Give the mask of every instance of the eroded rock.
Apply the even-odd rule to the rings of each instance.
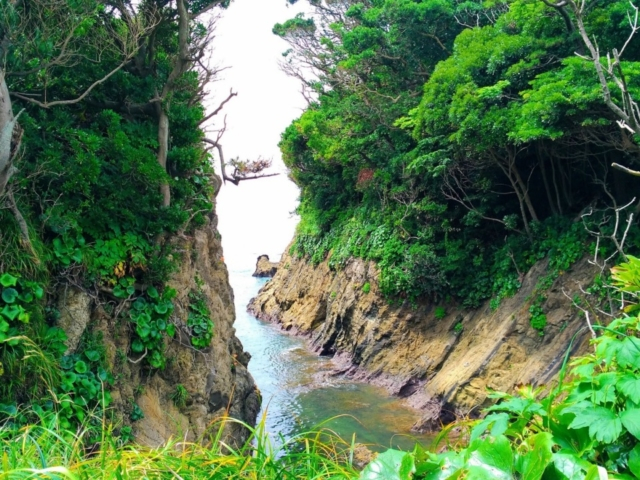
[[[64,330],[67,336],[66,344],[68,348],[66,354],[73,353],[76,349],[85,330],[91,318],[92,299],[88,294],[75,287],[68,286],[66,287],[61,287],[58,293],[58,308],[60,315],[58,322],[58,326]]]
[[[61,313],[59,324],[67,332],[69,353],[76,349],[84,332],[88,330],[102,337],[108,365],[118,380],[112,388],[113,407],[120,422],[132,426],[137,442],[153,447],[161,445],[171,438],[208,442],[210,434],[220,428],[219,418],[229,416],[254,425],[260,406],[259,392],[246,367],[250,357],[234,334],[235,306],[226,266],[222,260],[222,248],[215,226],[217,217],[210,215],[207,224],[188,237],[184,236],[171,239],[175,251],[181,252],[182,261],[168,285],[178,291],[174,301],[175,308],[171,320],[177,327],[176,337],[165,341],[166,369],[152,370],[130,348],[131,339],[130,322],[112,317],[102,305],[94,305],[91,297],[82,291],[71,288],[61,289],[58,302]],[[192,347],[187,322],[189,313],[190,293],[195,291],[202,292],[214,324],[214,334],[209,346],[199,350]],[[223,440],[231,445],[243,443],[248,435],[246,429],[236,423],[230,423],[225,427]],[[182,389],[188,393],[185,405],[176,405],[175,398]],[[145,417],[138,419],[132,417],[136,404]]]
[[[273,277],[277,273],[279,262],[269,262],[269,255],[262,255],[257,258],[256,268],[252,276],[257,277]]]
[[[531,327],[529,310],[537,280],[547,273],[545,261],[536,264],[524,278],[522,287],[512,298],[504,299],[497,310],[492,310],[488,301],[478,309],[466,310],[452,302],[442,306],[429,303],[390,305],[380,293],[377,268],[374,263],[353,259],[340,271],[331,271],[326,261],[315,266],[304,260],[285,254],[280,262],[290,267],[279,270],[250,303],[249,311],[261,319],[277,323],[283,330],[308,337],[311,347],[320,354],[333,356],[336,368],[355,378],[384,386],[389,392],[406,398],[408,403],[424,412],[424,418],[414,426],[418,430],[430,430],[459,416],[476,415],[487,402],[487,388],[509,391],[519,384],[540,384],[552,382],[573,336],[578,333],[573,350],[585,349],[588,339],[583,321],[564,294],[551,294],[542,306],[549,320],[543,337]],[[584,259],[556,279],[549,292],[565,292],[571,297],[594,279],[595,269]]]

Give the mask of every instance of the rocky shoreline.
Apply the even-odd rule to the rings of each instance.
[[[546,273],[546,262],[539,262],[528,272],[518,293],[492,311],[488,301],[476,310],[465,310],[453,303],[438,305],[428,303],[390,305],[380,294],[377,281],[378,273],[374,263],[353,259],[342,271],[331,271],[325,262],[315,266],[304,260],[285,254],[280,263],[282,267],[249,304],[248,311],[258,318],[275,324],[290,334],[306,337],[312,350],[321,355],[331,356],[336,364],[336,373],[384,387],[392,394],[406,399],[409,405],[420,410],[422,417],[413,428],[417,431],[432,430],[459,417],[474,416],[487,402],[488,389],[510,391],[520,384],[547,384],[553,381],[573,336],[577,335],[572,354],[583,351],[588,343],[583,321],[563,292],[571,297],[591,282],[595,272],[586,260],[580,261],[569,271],[559,277],[548,290],[542,307],[549,323],[543,337],[529,325],[531,298],[538,279]]]

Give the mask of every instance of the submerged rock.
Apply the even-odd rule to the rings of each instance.
[[[425,300],[413,306],[410,302],[391,305],[380,293],[376,264],[353,258],[340,271],[332,271],[326,261],[317,265],[286,253],[280,262],[284,265],[251,302],[248,310],[259,318],[279,324],[284,330],[308,337],[312,347],[318,354],[332,356],[338,369],[353,377],[386,387],[390,393],[407,399],[408,403],[423,412],[423,419],[413,427],[419,431],[432,430],[459,417],[477,415],[487,400],[488,388],[509,392],[521,384],[540,384],[552,382],[574,335],[573,353],[586,347],[589,334],[578,311],[572,308],[571,298],[592,281],[596,272],[585,259],[557,278],[548,290],[541,306],[548,318],[543,337],[531,327],[529,309],[538,280],[547,274],[546,261],[539,262],[524,277],[521,288],[513,297],[503,300],[496,310],[487,301],[478,309],[464,309],[454,302],[435,304]]]
[[[255,272],[251,275],[254,277],[273,277],[277,273],[279,262],[269,262],[269,256],[265,254],[266,255],[260,255],[257,260]]]

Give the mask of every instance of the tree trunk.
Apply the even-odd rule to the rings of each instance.
[[[159,112],[158,117],[159,117],[158,124],[158,142],[159,146],[158,153],[158,162],[166,173],[168,148],[169,128],[169,119],[167,114],[161,106],[158,107]],[[160,187],[160,191],[163,197],[163,207],[168,207],[170,204],[170,188],[168,183],[163,183]]]
[[[545,191],[549,205],[554,216],[558,214],[556,207],[554,203],[550,188],[550,186],[547,175],[544,155],[541,154],[537,148],[537,152],[538,158],[541,169],[541,173],[545,189]]]
[[[562,201],[559,190],[556,175],[556,170],[554,162],[552,160],[551,164],[552,172],[552,178],[558,209],[560,215],[563,215]]]
[[[5,80],[4,71],[0,68],[0,195],[3,194],[11,177],[15,172],[12,160],[12,138],[17,119],[13,116],[12,106],[7,85]]]
[[[528,191],[528,187],[523,181],[517,168],[515,164],[515,158],[510,159],[510,163],[509,168],[513,173],[516,180],[520,188],[521,194],[529,212],[531,217],[535,222],[539,221],[537,214],[532,204]]]
[[[490,150],[490,154],[494,161],[503,172],[511,184],[518,199],[524,227],[528,237],[531,240],[532,236],[525,208],[525,196],[526,192],[521,192],[519,183],[514,175],[513,160],[510,155],[507,163],[503,163],[496,153]]]

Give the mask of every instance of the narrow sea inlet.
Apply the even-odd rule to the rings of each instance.
[[[267,280],[253,278],[249,269],[230,270],[230,281],[235,293],[236,320],[235,327],[245,350],[252,355],[248,368],[263,396],[262,413],[267,412],[267,429],[274,442],[280,436],[286,439],[303,430],[307,430],[321,423],[349,441],[355,436],[356,442],[368,444],[375,450],[382,450],[389,447],[411,449],[416,442],[427,443],[430,437],[411,433],[410,428],[418,419],[418,413],[404,405],[400,399],[389,396],[384,389],[367,384],[354,382],[341,376],[331,376],[332,363],[329,358],[318,356],[308,350],[305,340],[285,334],[275,326],[259,320],[246,312],[246,305]]]

